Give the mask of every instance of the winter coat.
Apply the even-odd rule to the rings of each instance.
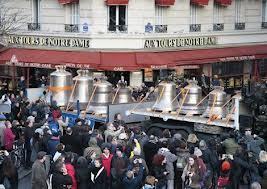
[[[112,154],[109,154],[109,157],[107,157],[103,154],[100,155],[102,156],[100,156],[102,160],[102,164],[106,171],[107,175],[107,177],[110,177],[111,175],[111,163],[113,156]]]
[[[187,159],[190,155],[189,151],[190,150],[186,149],[177,148],[176,150],[177,156],[176,169],[177,167],[178,171],[183,171],[183,170],[187,163]]]
[[[248,136],[245,138],[247,146],[247,150],[253,152],[256,158],[257,157],[258,157],[261,150],[261,146],[264,142],[264,138],[263,140],[262,138],[257,136],[256,138],[253,138],[253,136]]]
[[[46,180],[47,177],[46,172],[44,166],[44,164],[38,160],[36,160],[33,165],[32,168],[32,189],[47,189],[47,185]]]
[[[4,131],[4,141],[5,149],[9,151],[13,149],[13,145],[15,138],[15,136],[12,131],[11,128],[5,128]]]
[[[25,139],[25,146],[26,150],[31,150],[31,140],[33,136],[35,128],[33,127],[28,127],[28,125],[25,129],[24,133]]]
[[[234,138],[228,138],[222,142],[222,145],[225,149],[226,154],[229,154],[234,155],[237,149],[240,147],[237,143]]]
[[[263,174],[266,169],[267,171],[267,162],[263,162],[265,163],[259,163],[258,167],[259,173],[260,176],[263,177]]]
[[[129,179],[127,176],[124,177],[122,183],[123,181],[123,189],[139,189],[142,183],[143,173],[144,169],[143,166],[141,166],[137,174],[136,176],[135,174],[135,177]]]
[[[158,182],[157,185],[160,189],[163,185],[164,187],[167,183],[167,176],[163,173],[167,171],[166,169],[166,165],[161,165],[159,166],[154,166],[154,175],[157,180],[158,178]]]
[[[68,175],[63,175],[63,173],[58,171],[55,171],[52,175],[52,189],[67,189],[67,186],[72,185],[72,180],[71,176],[67,174]]]
[[[106,189],[108,185],[107,183],[108,177],[107,179],[107,174],[105,170],[106,169],[102,169],[103,167],[99,168],[93,168],[93,169],[90,174],[91,182],[91,187],[89,188],[98,189]],[[93,178],[95,179],[92,179]]]
[[[213,172],[215,172],[218,168],[218,157],[213,153],[212,152],[209,148],[204,148],[206,149],[201,149],[202,153],[202,156],[201,157],[206,166],[207,169]]]
[[[162,156],[163,154],[166,158],[166,170],[170,173],[166,176],[167,180],[174,180],[175,173],[174,171],[174,167],[173,165],[176,160],[177,160],[177,156],[176,155],[171,153],[167,148],[163,153]]]
[[[4,121],[2,121],[4,122],[0,121],[0,135],[1,143],[1,147],[4,146],[4,131],[6,127]]]
[[[66,167],[68,175],[71,177],[72,181],[72,185],[71,189],[77,189],[77,184],[75,170],[72,164],[68,163],[66,163]]]
[[[189,185],[190,188],[200,188],[201,178],[199,170],[193,170],[188,167],[188,166],[187,164],[183,171],[182,175],[182,179],[184,183],[186,180],[187,179],[188,179],[187,173],[190,171],[192,174],[193,172],[193,176],[189,179],[191,179],[191,181]]]
[[[158,143],[152,141],[148,141],[145,145],[144,143],[143,152],[144,150],[145,160],[146,162],[148,167],[151,169],[152,165],[152,161],[155,154],[157,154],[158,151],[160,147],[158,144]]]
[[[120,130],[115,131],[108,129],[104,131],[105,138],[105,142],[107,142],[107,140],[108,136],[117,137],[124,131],[120,129]]]
[[[78,167],[76,170],[76,177],[78,189],[88,189],[89,187],[90,181],[89,183],[90,179],[90,171],[88,167]]]
[[[48,141],[48,153],[53,156],[55,155],[56,151],[56,147],[60,142],[59,137],[52,136]]]
[[[267,174],[265,175],[264,175],[261,181],[261,183],[262,189],[263,189],[267,188]]]

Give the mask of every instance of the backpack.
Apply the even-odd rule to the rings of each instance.
[[[53,136],[59,135],[60,130],[59,129],[59,125],[56,121],[53,121],[49,122],[49,127],[51,131]]]

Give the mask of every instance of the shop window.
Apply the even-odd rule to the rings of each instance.
[[[262,28],[266,29],[267,27],[267,0],[263,0],[262,3]]]
[[[197,22],[198,6],[194,4],[190,4],[190,32],[197,32],[201,31],[201,24],[197,24],[198,20]]]
[[[28,23],[28,30],[40,30],[40,0],[32,0],[32,22],[30,23]]]
[[[115,6],[108,6],[108,15],[109,19],[108,27],[108,31],[119,32],[127,32],[128,28],[127,27],[127,6],[123,5],[119,5]]]
[[[67,20],[67,24],[65,24],[65,31],[68,32],[78,32],[79,30],[79,3],[73,3],[65,5],[66,7],[66,11],[67,11],[66,15],[68,15],[67,19],[65,20]]]
[[[220,5],[215,1],[214,0],[213,16],[213,30],[216,31],[222,31],[224,30],[223,17],[223,10],[221,5]]]
[[[158,33],[167,33],[167,25],[165,23],[165,18],[164,20],[166,13],[167,7],[160,6],[156,6],[155,9],[155,32]]]
[[[235,30],[244,30],[245,28],[245,4],[244,0],[236,0],[235,3]]]

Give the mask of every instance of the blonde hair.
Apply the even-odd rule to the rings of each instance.
[[[260,151],[259,155],[259,159],[260,163],[264,163],[267,162],[267,152],[262,150],[263,151]]]

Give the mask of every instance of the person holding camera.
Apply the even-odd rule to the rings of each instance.
[[[144,172],[144,167],[142,166],[142,162],[139,161],[141,160],[137,160],[138,166],[139,167],[134,167],[126,172],[126,176],[124,177],[122,183],[123,181],[123,189],[139,189],[141,184]]]
[[[153,169],[155,178],[158,179],[157,187],[155,188],[160,189],[166,189],[167,187],[167,176],[169,173],[166,169],[166,161],[167,163],[166,157],[160,154],[155,154],[153,158],[153,162],[152,162],[154,166]]]
[[[182,178],[183,183],[184,187],[182,188],[189,189],[199,189],[201,188],[200,181],[201,183],[201,179],[199,167],[197,161],[197,157],[195,155],[191,155],[188,159],[187,161],[187,165],[185,167],[183,171]]]

